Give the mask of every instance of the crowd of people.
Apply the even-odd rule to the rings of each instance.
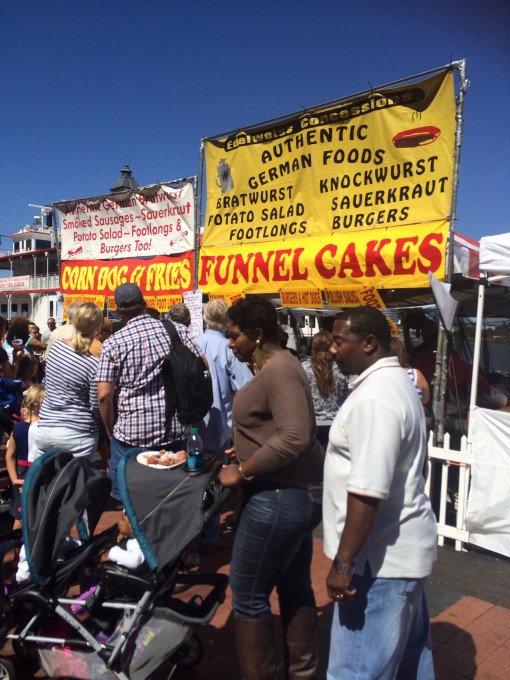
[[[56,449],[91,458],[100,454],[111,480],[113,501],[120,501],[116,470],[125,453],[134,447],[174,451],[185,449],[190,427],[166,412],[163,361],[173,347],[167,324],[171,321],[182,343],[204,362],[212,378],[213,405],[197,426],[207,454],[223,462],[218,477],[222,486],[237,489],[236,522],[230,569],[236,647],[244,680],[274,680],[278,675],[270,597],[275,589],[279,600],[286,678],[306,680],[318,677],[317,615],[310,575],[314,530],[323,520],[325,553],[332,561],[326,585],[334,606],[327,679],[400,678],[426,680],[434,677],[424,585],[435,558],[436,528],[423,473],[428,448],[424,405],[429,401],[429,386],[422,373],[412,368],[401,344],[392,340],[386,316],[371,307],[360,307],[336,316],[331,331],[322,330],[314,336],[305,362],[288,349],[275,307],[262,297],[243,298],[230,307],[221,300],[210,300],[203,309],[204,333],[195,338],[190,334],[190,312],[184,304],[174,305],[165,321],[156,310],[149,310],[138,285],[126,282],[115,290],[115,301],[122,324],[114,333],[112,323],[94,303],[73,303],[67,310],[68,322],[58,328],[52,317],[44,334],[25,318],[11,320],[0,355],[3,379],[20,381],[23,397],[21,413],[8,439],[6,462],[13,489],[11,513],[19,527],[23,477],[32,461],[47,450]],[[219,541],[220,525],[216,516],[202,534],[204,548]]]

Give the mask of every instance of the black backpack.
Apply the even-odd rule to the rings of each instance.
[[[163,377],[165,389],[166,415],[166,423],[176,414],[180,422],[185,425],[190,425],[198,422],[207,414],[213,404],[213,396],[212,381],[209,370],[202,357],[198,356],[182,343],[179,335],[174,325],[169,321],[162,322],[170,336],[172,344],[171,350],[164,360],[163,365]]]

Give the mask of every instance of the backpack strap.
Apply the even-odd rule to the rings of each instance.
[[[169,320],[162,320],[162,323],[167,331],[171,339],[172,345],[182,344],[179,334],[173,323]]]

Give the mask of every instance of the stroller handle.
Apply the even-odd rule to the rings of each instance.
[[[229,487],[222,487],[220,492],[218,496],[214,502],[203,514],[203,522],[204,524],[210,520],[220,509],[232,493],[232,489]]]

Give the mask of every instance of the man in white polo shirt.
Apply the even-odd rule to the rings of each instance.
[[[429,500],[425,493],[424,465],[427,453],[427,437],[424,413],[416,389],[390,350],[390,330],[385,315],[369,306],[350,310],[347,321],[332,327],[339,357],[350,373],[358,376],[352,383],[353,390],[335,418],[331,427],[324,472],[324,550],[333,562],[327,578],[328,593],[335,603],[327,680],[372,679],[434,680],[428,613],[423,585],[436,557],[436,524]]]

